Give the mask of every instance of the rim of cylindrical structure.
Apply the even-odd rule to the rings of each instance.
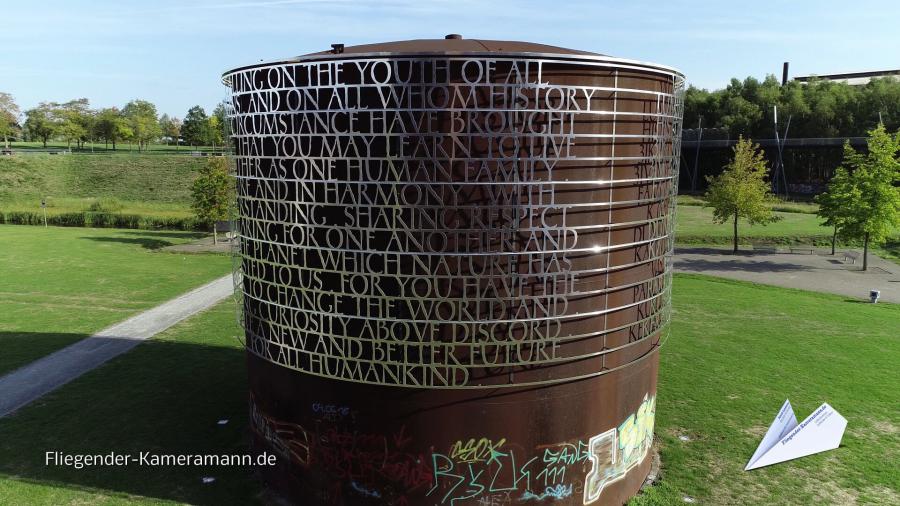
[[[638,60],[597,55],[535,52],[477,51],[443,51],[397,52],[381,52],[314,54],[265,61],[238,67],[227,71],[222,74],[222,81],[226,86],[230,86],[229,79],[232,74],[257,68],[262,68],[279,65],[288,65],[308,62],[353,60],[383,58],[390,59],[436,57],[448,57],[459,58],[470,57],[502,59],[551,59],[555,61],[562,60],[566,62],[603,63],[620,68],[624,67],[636,70],[650,71],[683,78],[684,74],[674,67]]]

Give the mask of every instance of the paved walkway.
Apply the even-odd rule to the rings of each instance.
[[[867,300],[870,289],[881,290],[881,301],[900,303],[900,265],[882,259],[870,253],[868,271],[860,271],[862,259],[856,260],[855,264],[843,261],[841,252],[833,256],[819,251],[812,254],[779,252],[773,253],[742,251],[734,256],[729,249],[699,248],[676,248],[675,272],[697,273],[792,288],[838,294],[861,300]]]
[[[106,329],[100,332],[0,377],[0,418],[7,415],[125,352],[147,339],[183,320],[214,305],[230,295],[233,290],[233,277],[229,274]]]

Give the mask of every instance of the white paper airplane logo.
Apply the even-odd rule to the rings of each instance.
[[[825,402],[799,425],[790,403],[787,399],[745,468],[746,471],[837,448],[840,443],[848,421]]]

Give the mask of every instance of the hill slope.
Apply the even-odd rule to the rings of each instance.
[[[28,198],[86,198],[111,197],[125,201],[146,202],[161,202],[188,205],[190,200],[190,183],[196,170],[205,160],[201,158],[173,155],[89,155],[83,154],[63,155],[35,154],[0,157],[0,202],[16,201]]]

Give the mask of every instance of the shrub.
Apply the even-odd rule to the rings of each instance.
[[[124,204],[119,199],[112,197],[102,197],[94,200],[85,211],[100,213],[114,213],[120,211],[124,208]]]
[[[202,224],[192,217],[163,217],[132,214],[102,213],[94,212],[74,212],[70,213],[47,214],[47,224],[54,226],[139,229],[177,230],[192,231],[203,229]],[[0,224],[44,225],[42,212],[20,211],[12,211],[4,212],[0,211]]]

